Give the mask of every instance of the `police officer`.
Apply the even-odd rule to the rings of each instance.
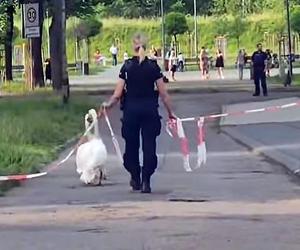
[[[252,96],[260,96],[260,84],[262,88],[264,96],[267,96],[268,94],[267,86],[266,81],[267,61],[267,55],[262,49],[262,44],[260,43],[258,44],[257,45],[257,51],[254,52],[252,56],[252,62],[254,77],[255,88],[255,92]]]
[[[119,101],[121,100],[121,109],[123,110],[122,129],[122,135],[125,141],[124,166],[131,176],[130,184],[133,191],[140,191],[143,193],[151,193],[150,179],[157,167],[158,162],[156,152],[156,138],[160,135],[161,127],[161,118],[158,111],[158,97],[160,96],[171,119],[175,118],[170,107],[170,99],[166,89],[161,70],[156,61],[150,59],[145,56],[146,44],[146,39],[140,34],[136,34],[133,39],[134,57],[126,61],[120,71],[118,82],[114,92],[109,101],[102,104],[102,108],[110,108]],[[143,167],[141,168],[139,160],[140,134],[142,137],[143,163]]]

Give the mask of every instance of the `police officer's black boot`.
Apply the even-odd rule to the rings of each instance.
[[[132,191],[140,191],[141,189],[141,182],[140,177],[133,177],[132,175],[130,182],[130,186],[132,187]]]
[[[141,191],[143,193],[151,193],[150,177],[143,177]]]

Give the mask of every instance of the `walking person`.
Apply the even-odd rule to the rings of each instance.
[[[53,84],[52,83],[52,77],[51,73],[52,75],[51,63],[51,59],[49,58],[48,57],[45,61],[45,81],[47,86],[48,84],[48,79],[49,81],[49,85]]]
[[[174,49],[172,49],[171,52],[169,59],[169,64],[168,66],[170,79],[171,77],[173,81],[176,81],[175,77],[175,73],[177,70],[177,61],[176,54]]]
[[[266,73],[269,78],[271,75],[271,71],[273,62],[271,61],[273,61],[271,52],[268,48],[266,51],[267,59],[267,69]]]
[[[219,80],[220,79],[224,79],[223,68],[224,70],[224,59],[222,51],[219,49],[218,48],[216,55],[217,55],[216,60],[216,65],[215,65],[217,69],[218,73]]]
[[[268,94],[267,86],[266,81],[267,61],[267,54],[263,51],[262,44],[260,43],[258,44],[257,45],[257,51],[254,52],[252,56],[252,63],[254,76],[255,90],[253,96],[260,96],[260,84],[262,88],[264,96],[267,96]]]
[[[199,58],[200,62],[200,67],[202,79],[209,79],[209,60],[208,53],[206,51],[205,47],[202,47],[201,51],[200,52]]]
[[[118,62],[117,60],[118,52],[118,48],[113,44],[110,49],[110,52],[112,56],[112,64],[113,66],[117,66]]]
[[[243,80],[244,73],[244,69],[246,62],[246,55],[244,50],[239,50],[239,51],[236,61],[237,69],[238,67],[239,80]]]
[[[181,72],[185,71],[184,70],[184,66],[185,62],[184,61],[184,57],[182,53],[180,52],[178,55],[178,70]]]
[[[158,111],[158,97],[160,96],[168,113],[170,120],[175,118],[170,107],[170,98],[166,89],[161,70],[156,61],[149,59],[145,57],[146,43],[146,39],[139,34],[133,37],[133,51],[135,55],[133,58],[127,60],[121,69],[118,82],[114,92],[109,101],[102,104],[102,108],[110,108],[122,98],[122,108],[123,112],[122,127],[122,135],[125,140],[124,167],[131,175],[130,185],[133,191],[140,191],[143,193],[151,193],[151,188],[150,181],[151,177],[154,173],[158,163],[156,151],[156,138],[160,135],[161,127],[161,118]],[[140,134],[142,138],[143,162],[143,167],[141,168],[139,160]]]

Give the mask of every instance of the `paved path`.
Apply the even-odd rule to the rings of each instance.
[[[262,113],[257,113],[235,117],[229,117],[222,120],[221,125],[238,125],[236,128],[226,127],[222,129],[224,130],[236,139],[248,145],[258,152],[262,153],[287,167],[291,172],[295,172],[300,175],[300,157],[299,153],[300,147],[300,107],[294,107],[276,112]],[[223,110],[227,112],[265,107],[269,106],[286,104],[299,101],[299,93],[294,93],[295,98],[286,98],[268,101],[259,100],[262,102],[254,102],[237,104],[224,106]]]
[[[159,250],[192,250],[196,249],[207,250],[217,249],[228,250],[238,249],[249,250],[298,250],[300,242],[299,236],[300,220],[300,190],[299,181],[293,177],[285,174],[284,168],[245,147],[221,132],[217,121],[207,124],[208,162],[207,166],[192,173],[184,173],[178,147],[165,133],[159,138],[160,167],[153,181],[154,194],[150,195],[134,194],[128,191],[128,177],[112,154],[109,160],[110,178],[103,187],[85,187],[81,185],[75,171],[73,158],[59,170],[44,178],[31,181],[13,190],[5,197],[0,198],[0,227],[1,249],[20,250],[60,249],[69,250],[84,249],[119,250]],[[223,105],[253,100],[248,93],[235,94],[229,93],[173,95],[177,114],[181,116],[191,116],[221,111]],[[189,123],[185,125],[187,134],[190,139],[191,148],[195,153],[195,124]],[[120,134],[119,111],[115,110],[111,113],[112,123],[119,137]],[[101,133],[110,153],[112,153],[111,143],[106,129],[101,127]],[[291,93],[274,93],[273,98],[284,96],[289,97]]]

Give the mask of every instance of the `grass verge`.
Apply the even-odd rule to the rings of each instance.
[[[284,86],[284,82],[285,80],[281,78],[277,75],[278,76],[271,77],[270,80],[272,83],[280,84],[283,84]],[[294,76],[293,74],[293,78],[292,85],[295,86],[300,86],[300,74],[295,74]]]
[[[37,96],[19,97],[10,97],[0,98],[0,108],[1,112],[0,121],[0,175],[5,175],[38,172],[41,166],[52,161],[57,158],[59,152],[59,148],[63,145],[71,138],[75,136],[84,129],[82,118],[88,109],[95,107],[97,102],[96,97],[87,98],[86,96],[73,96],[68,106],[62,106],[60,97],[46,94]],[[0,187],[4,191],[8,187],[6,182],[4,187]]]

